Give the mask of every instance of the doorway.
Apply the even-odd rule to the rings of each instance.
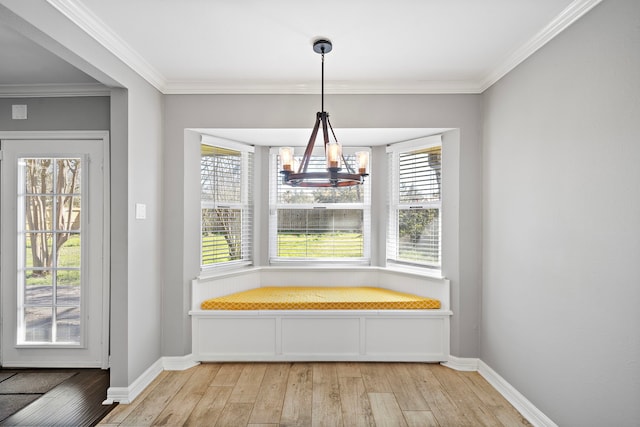
[[[108,309],[109,305],[108,282],[108,134],[104,132],[49,133],[0,135],[2,158],[0,165],[0,183],[2,194],[0,211],[2,302],[0,308],[2,316],[1,363],[3,367],[108,367]]]

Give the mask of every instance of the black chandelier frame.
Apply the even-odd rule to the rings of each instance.
[[[322,59],[321,72],[322,81],[321,86],[321,111],[316,113],[316,118],[311,135],[303,155],[297,172],[292,171],[292,164],[284,165],[281,173],[285,184],[296,187],[348,187],[363,184],[366,176],[366,165],[359,168],[357,174],[345,159],[329,118],[329,114],[324,111],[324,55],[332,50],[332,43],[324,38],[314,41],[313,48],[315,52],[321,54]],[[328,164],[325,172],[308,172],[308,168],[312,155],[320,126],[322,130],[325,154]],[[330,134],[339,148],[338,159],[328,159],[327,147],[331,144],[329,138]],[[347,172],[341,172],[340,162],[346,167]],[[293,153],[290,158],[293,159]]]

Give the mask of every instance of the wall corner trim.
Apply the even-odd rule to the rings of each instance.
[[[200,363],[193,360],[192,353],[184,356],[168,357],[163,357],[162,360],[163,369],[169,371],[179,371],[188,369],[195,366],[199,365]]]
[[[457,371],[478,371],[479,363],[479,359],[475,358],[463,358],[450,355],[447,362],[441,363],[442,365]]]
[[[534,426],[547,427],[559,427],[555,423],[537,408],[524,396],[519,392],[503,378],[485,363],[479,360],[478,367],[479,374],[483,377]]]

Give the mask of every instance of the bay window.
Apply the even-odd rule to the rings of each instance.
[[[371,207],[370,186],[368,180],[361,186],[334,188],[308,188],[294,187],[284,184],[280,174],[281,166],[277,148],[271,148],[270,177],[270,190],[269,248],[271,262],[335,262],[370,263],[370,225]],[[324,171],[326,167],[324,154],[320,148],[314,152],[308,167],[308,171]],[[364,151],[343,147],[343,156],[353,169],[357,170],[355,151]],[[294,162],[300,158],[304,147],[299,147],[300,152],[294,154]]]
[[[252,195],[253,147],[233,144],[209,145],[204,137],[201,149],[201,262],[202,268],[220,265],[251,263],[252,257],[253,199]]]
[[[387,148],[389,175],[389,216],[387,242],[387,261],[392,263],[407,264],[439,270],[441,266],[441,158],[442,146],[440,135],[404,143],[394,144]]]

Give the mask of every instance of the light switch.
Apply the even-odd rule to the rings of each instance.
[[[136,219],[146,219],[146,204],[138,203],[136,203],[135,208],[135,215]]]

